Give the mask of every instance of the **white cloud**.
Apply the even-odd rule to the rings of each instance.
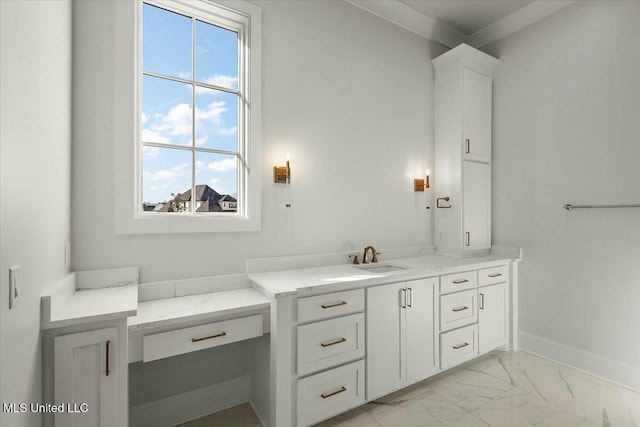
[[[142,130],[142,140],[146,142],[169,143],[184,143],[184,140],[180,141],[176,141],[174,137],[189,137],[192,132],[192,109],[190,105],[186,103],[174,105],[166,114],[156,113],[151,117],[143,115],[145,127]],[[220,135],[231,135],[236,133],[238,128],[221,128],[223,116],[229,109],[225,101],[218,100],[210,103],[204,109],[196,108],[195,115],[197,135],[202,135],[203,126],[208,123],[212,123],[215,129],[213,130]],[[204,135],[196,139],[196,146],[202,146],[207,142],[208,136]]]
[[[175,135],[177,136],[190,134],[192,130],[192,111],[191,106],[185,103],[181,103],[170,109],[167,115],[163,116],[161,120],[161,124],[159,125],[159,129],[167,129],[171,135]]]
[[[237,169],[237,162],[235,158],[226,158],[228,159],[219,160],[211,162],[207,166],[210,171],[217,172],[226,172]]]
[[[169,183],[179,185],[175,181],[177,178],[188,175],[189,171],[189,166],[187,163],[183,163],[172,167],[168,169],[163,169],[153,173],[147,172],[144,173],[144,177],[145,181],[160,182]]]
[[[226,128],[218,128],[215,130],[216,134],[223,136],[227,136],[234,135],[237,133],[237,128],[235,125],[234,127]]]
[[[228,109],[225,101],[214,101],[208,105],[206,109],[196,109],[196,119],[198,122],[201,121],[211,120],[214,124],[219,126],[221,123],[221,117]]]
[[[216,178],[214,178],[210,180],[209,183],[212,186],[214,186],[220,182],[220,179]]]
[[[144,124],[148,121],[148,116],[144,113],[142,113],[141,118],[141,123]]]
[[[236,89],[238,85],[238,77],[230,76],[228,75],[216,74],[204,80],[206,83],[217,86],[233,89]]]
[[[169,143],[171,142],[169,137],[165,135],[158,131],[147,128],[143,128],[141,135],[142,141],[146,142]]]

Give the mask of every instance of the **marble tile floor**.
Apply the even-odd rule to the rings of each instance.
[[[355,427],[472,426],[498,427],[507,426],[539,426],[543,427],[590,426],[616,427],[623,426],[640,426],[640,394],[631,391],[598,378],[525,352],[502,352],[496,351],[477,359],[333,418],[318,425],[322,427],[345,426]],[[260,426],[259,421],[247,403],[180,425],[186,427],[222,426],[231,427]]]

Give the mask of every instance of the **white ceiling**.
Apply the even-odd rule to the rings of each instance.
[[[402,3],[421,13],[437,20],[452,27],[468,36],[488,26],[533,2],[533,0],[398,0]]]
[[[478,48],[507,36],[571,4],[577,0],[344,0],[354,5],[428,39],[450,47],[465,43]]]

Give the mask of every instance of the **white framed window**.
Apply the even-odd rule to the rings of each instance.
[[[117,96],[115,206],[116,233],[122,234],[255,231],[260,229],[260,48],[261,16],[259,8],[243,1],[173,0],[144,0],[135,2],[119,2],[117,19],[119,30],[131,23],[132,31],[119,31],[116,40]]]

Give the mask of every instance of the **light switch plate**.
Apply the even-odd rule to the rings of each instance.
[[[17,306],[20,294],[20,290],[19,275],[20,265],[16,265],[9,268],[9,309],[12,309]]]

